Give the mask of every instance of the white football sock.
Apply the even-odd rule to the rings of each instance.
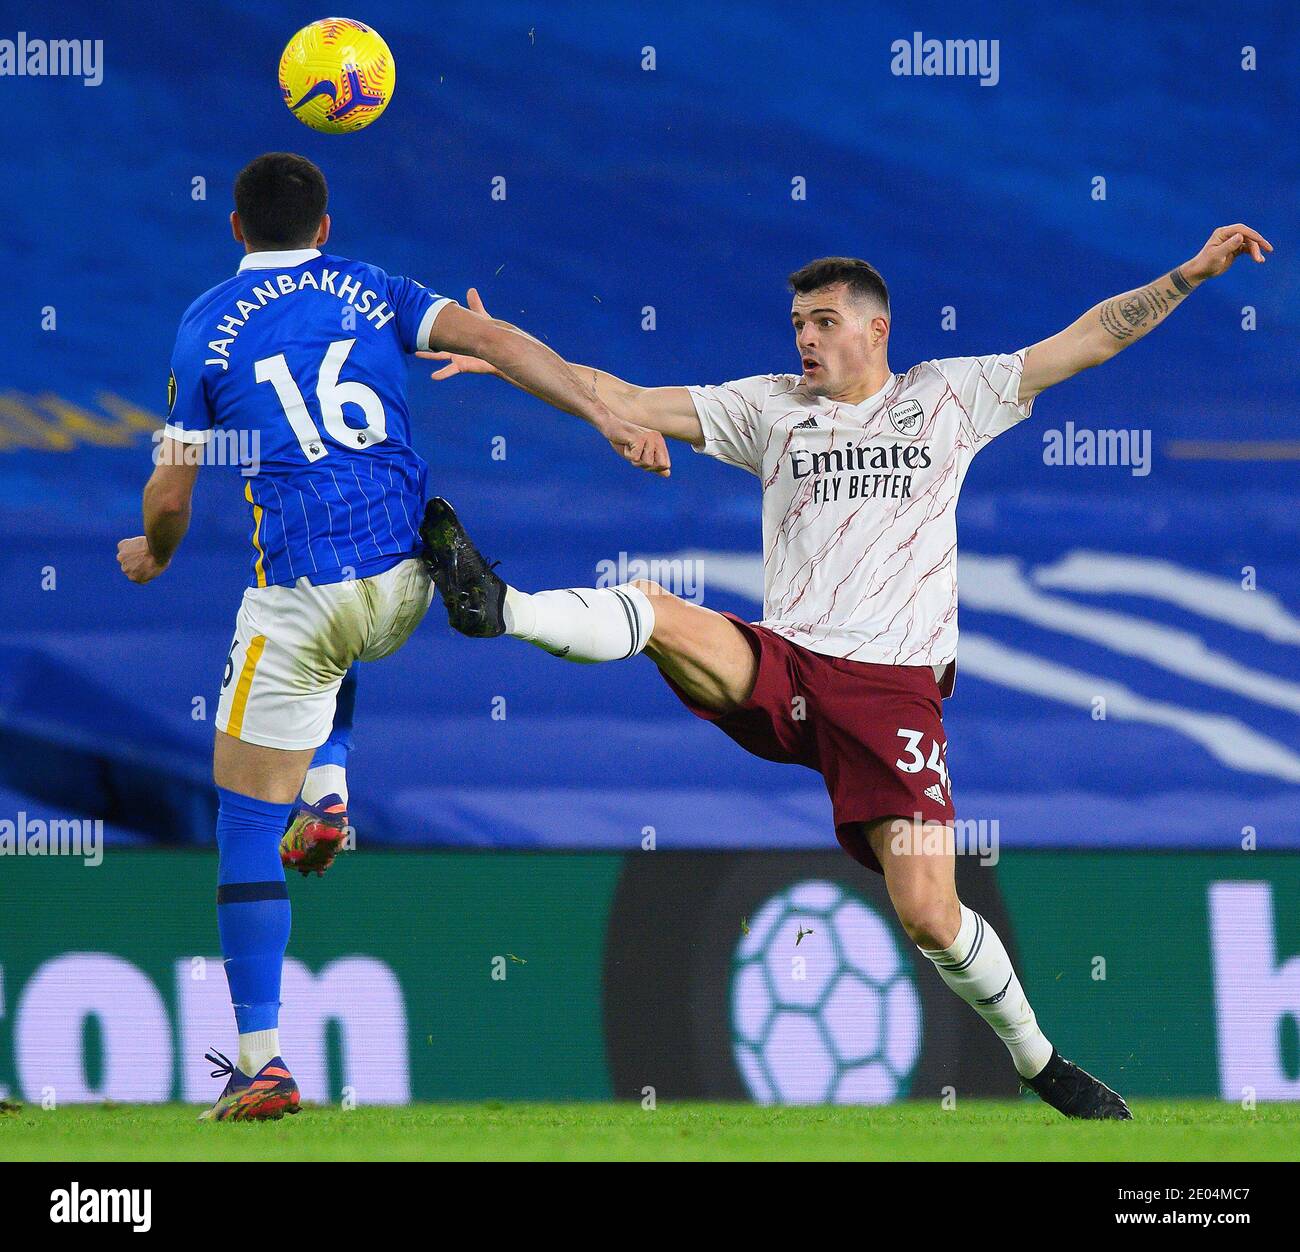
[[[308,769],[301,791],[302,800],[308,804],[315,804],[328,795],[335,794],[340,796],[345,806],[348,801],[348,793],[345,767],[335,764],[325,764]]]
[[[261,1068],[280,1053],[278,1027],[266,1030],[244,1033],[239,1034],[239,1052],[237,1068],[247,1076],[255,1076]]]
[[[1040,1073],[1051,1057],[1052,1046],[1040,1029],[1004,946],[994,930],[983,918],[965,905],[961,905],[961,924],[957,937],[949,948],[935,951],[919,950],[934,964],[945,983],[970,1005],[989,1023],[1008,1049],[1020,1076],[1028,1078]]]
[[[613,588],[552,590],[529,594],[507,587],[503,615],[507,633],[570,661],[589,663],[629,658],[641,652],[649,641],[654,625],[654,608],[640,589],[625,584]]]

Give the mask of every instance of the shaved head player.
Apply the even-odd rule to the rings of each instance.
[[[792,329],[802,373],[757,375],[717,386],[644,388],[588,367],[575,367],[613,412],[758,476],[763,485],[764,613],[757,625],[686,602],[643,580],[612,588],[522,593],[493,575],[444,501],[431,502],[422,531],[432,572],[454,627],[471,636],[511,635],[579,663],[620,659],[645,651],[686,706],[760,757],[814,767],[826,780],[838,841],[859,862],[882,873],[901,924],[948,985],[983,1017],[1003,1041],[1023,1082],[1068,1117],[1128,1119],[1122,1097],[1056,1052],[1040,1027],[997,933],[957,897],[942,699],[952,692],[957,657],[956,502],[970,459],[990,441],[1026,418],[1041,391],[1117,354],[1156,327],[1201,283],[1224,272],[1242,254],[1260,263],[1272,246],[1254,230],[1239,224],[1217,229],[1195,257],[1146,286],[1105,300],[1060,332],[1019,352],[928,361],[896,374],[886,360],[892,320],[886,283],[870,264],[851,258],[817,259],[790,277]],[[437,379],[465,372],[504,373],[477,359],[441,351]],[[468,306],[487,317],[475,292]]]

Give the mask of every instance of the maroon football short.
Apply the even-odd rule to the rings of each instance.
[[[800,764],[820,772],[831,799],[837,838],[849,855],[879,873],[880,867],[859,826],[884,817],[919,817],[925,821],[950,822],[954,816],[946,766],[940,690],[930,666],[898,666],[862,662],[822,655],[793,643],[763,626],[747,623],[729,613],[724,615],[745,635],[759,664],[752,695],[736,710],[721,715],[696,705],[671,679],[664,678],[692,713],[715,724],[750,753],[775,762]]]

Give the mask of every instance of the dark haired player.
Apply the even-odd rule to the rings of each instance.
[[[1118,1094],[1058,1054],[1043,1034],[997,933],[957,897],[941,699],[953,691],[957,637],[956,502],[970,459],[991,440],[1028,416],[1041,391],[1109,358],[1152,330],[1200,283],[1223,272],[1243,253],[1261,263],[1272,245],[1241,224],[1217,229],[1196,257],[1145,287],[1105,300],[1058,334],[1013,354],[926,361],[899,375],[886,363],[891,321],[886,284],[870,264],[849,258],[818,259],[792,275],[792,326],[803,373],[755,376],[717,386],[644,388],[589,367],[578,367],[613,411],[758,476],[763,486],[764,616],[757,625],[683,601],[651,583],[526,594],[504,584],[486,566],[444,501],[431,502],[424,527],[433,574],[456,629],[474,636],[512,635],[574,662],[615,660],[646,652],[687,707],[760,757],[809,766],[823,774],[839,841],[851,857],[882,873],[901,924],[948,985],[986,1020],[1006,1045],[1022,1081],[1068,1117],[1128,1119],[1131,1113]],[[526,382],[480,361],[441,351],[437,379],[463,372],[495,372],[531,391]],[[468,305],[487,317],[474,291]]]
[[[230,228],[246,253],[236,274],[198,298],[182,318],[171,366],[169,415],[143,501],[145,534],[120,542],[117,559],[129,580],[145,584],[166,570],[187,530],[199,448],[218,432],[249,436],[255,461],[243,492],[251,511],[252,570],[226,663],[216,720],[214,775],[219,797],[217,914],[227,977],[239,1033],[238,1059],[212,1058],[229,1082],[209,1115],[221,1120],[271,1118],[298,1110],[299,1090],[279,1054],[278,1023],[281,971],[291,918],[279,846],[312,756],[336,726],[336,698],[353,662],[383,658],[398,649],[421,621],[433,595],[417,529],[426,497],[427,466],[412,448],[406,393],[407,355],[430,348],[473,354],[596,427],[624,458],[664,474],[669,460],[661,436],[618,418],[560,357],[531,338],[476,315],[408,278],[390,276],[376,266],[321,253],[330,233],[326,182],[319,168],[300,156],[271,152],[252,161],[238,176]],[[342,828],[340,796],[323,797],[314,808]]]

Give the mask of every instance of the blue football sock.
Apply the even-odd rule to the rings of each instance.
[[[291,912],[278,847],[292,808],[289,804],[274,804],[218,788],[217,840],[219,852],[218,925],[231,998],[240,1034],[278,1027],[281,972],[290,932]]]

